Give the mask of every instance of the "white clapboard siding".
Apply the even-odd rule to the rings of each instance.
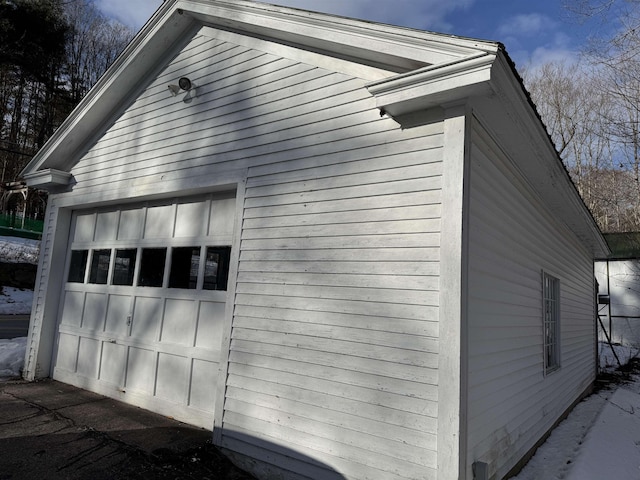
[[[226,427],[230,432],[226,437],[233,437],[233,431],[237,429],[246,429],[256,436],[269,439],[275,443],[286,442],[294,451],[313,452],[310,456],[316,458],[321,455],[334,455],[340,458],[341,462],[350,462],[353,473],[346,478],[357,478],[363,475],[363,466],[373,467],[382,478],[391,478],[386,475],[394,475],[398,478],[423,478],[429,470],[422,465],[436,461],[431,451],[423,448],[411,449],[407,444],[384,440],[392,450],[382,452],[372,451],[366,447],[377,438],[363,433],[355,432],[355,438],[351,437],[351,432],[344,428],[340,429],[340,437],[337,441],[330,432],[329,426],[323,422],[305,421],[304,417],[285,416],[288,421],[283,421],[276,411],[259,407],[253,407],[245,415],[235,412],[227,414],[232,427]],[[411,452],[411,461],[406,458]],[[394,454],[405,458],[399,459]],[[254,417],[266,418],[258,420]]]
[[[489,463],[492,475],[500,479],[573,402],[586,387],[594,369],[593,322],[593,306],[589,301],[593,294],[590,254],[577,246],[578,242],[564,225],[558,224],[500,151],[496,149],[482,128],[477,125],[473,135],[470,181],[469,288],[469,335],[468,466],[478,460]],[[543,363],[543,333],[541,272],[544,270],[560,279],[561,343],[561,368],[545,377]]]
[[[316,459],[319,450],[326,446],[327,442],[318,441],[317,437],[301,436],[294,439],[300,443],[296,443],[288,437],[289,430],[283,427],[282,431],[284,438],[277,438],[264,433],[262,428],[251,426],[252,430],[234,426],[233,430],[229,429],[229,434],[223,440],[222,446],[232,450],[246,452],[251,458],[259,460],[272,465],[268,472],[273,472],[266,478],[285,478],[306,479],[311,478],[334,479],[357,478],[399,480],[406,479],[408,474],[412,478],[436,478],[436,470],[405,462],[401,470],[390,463],[388,457],[376,455],[376,461],[363,463],[367,457],[371,457],[371,453],[366,451],[358,451],[353,457],[363,459],[359,462],[340,458],[333,463],[331,468],[327,471],[327,466]],[[305,472],[299,476],[290,476],[292,472]],[[272,449],[268,450],[264,448],[265,443],[272,445]]]
[[[405,138],[409,148],[402,154],[402,141],[387,163],[385,156],[370,161],[357,155],[344,158],[286,160],[250,168],[245,195],[241,250],[229,368],[228,388],[223,423],[223,444],[238,431],[258,432],[275,445],[286,438],[288,445],[305,446],[304,453],[353,478],[368,478],[365,470],[374,466],[384,478],[427,478],[436,468],[436,415],[438,347],[437,334],[441,167],[441,124],[423,128],[423,138]],[[364,448],[384,460],[375,466],[361,455]],[[423,419],[416,424],[417,412],[423,412]],[[369,132],[370,139],[386,133]]]
[[[220,442],[227,450],[265,460],[276,471],[327,479],[331,469],[349,479],[372,478],[407,479],[435,478],[437,460],[438,334],[443,126],[441,120],[403,131],[391,118],[381,118],[364,80],[248,47],[214,39],[209,35],[196,33],[140,94],[125,107],[72,169],[76,185],[66,201],[123,190],[153,192],[156,186],[176,197],[184,189],[201,187],[228,173],[247,171],[240,222],[239,259],[233,292],[233,321],[230,342]],[[166,87],[187,75],[196,86],[195,96],[185,103],[182,92],[173,98]]]
[[[182,169],[189,165],[184,157],[186,147],[193,159],[192,164],[201,165],[203,153],[210,157],[215,144],[216,157],[208,160],[225,161],[225,154],[233,156],[229,160],[248,157],[257,154],[268,145],[284,136],[286,140],[298,136],[301,144],[305,144],[305,132],[316,134],[324,128],[320,124],[326,125],[327,141],[334,142],[342,123],[353,124],[351,117],[361,109],[372,123],[393,127],[387,122],[382,122],[371,112],[372,100],[362,87],[362,82],[351,80],[342,75],[311,69],[318,87],[309,89],[310,78],[297,78],[287,71],[280,72],[281,78],[276,82],[269,79],[263,86],[252,70],[236,73],[229,82],[234,92],[246,84],[247,93],[240,92],[216,98],[216,91],[208,94],[203,86],[192,104],[177,101],[166,92],[166,83],[158,81],[165,97],[162,102],[165,108],[128,119],[127,127],[115,125],[85,157],[86,161],[76,167],[78,178],[88,182],[90,178],[83,178],[81,174],[105,176],[100,167],[111,169],[115,167],[140,169],[146,165],[159,167],[178,156]],[[127,156],[140,153],[144,148],[145,158],[134,166],[125,160]],[[292,99],[303,94],[310,96],[298,109],[291,107]],[[304,92],[299,88],[289,88],[296,79],[304,88]],[[355,95],[361,100],[362,107],[352,103]],[[263,68],[270,75],[274,75],[270,64]],[[299,135],[291,135],[291,127],[301,130]],[[327,98],[333,99],[341,92],[336,102],[329,104]],[[144,103],[144,94],[133,104]],[[238,149],[240,139],[245,149]],[[244,152],[256,143],[252,151]],[[172,113],[171,108],[181,110]],[[278,83],[280,88],[275,88],[274,83]],[[310,66],[300,66],[308,70]]]
[[[438,338],[438,322],[425,319],[414,320],[404,319],[396,319],[392,322],[388,322],[388,317],[384,317],[369,315],[361,315],[345,314],[330,312],[316,312],[307,310],[302,317],[297,309],[275,308],[258,306],[237,305],[235,310],[238,317],[251,317],[254,321],[264,319],[268,321],[276,320],[293,321],[305,324],[316,325],[322,320],[322,325],[343,328],[355,328],[365,330],[372,336],[379,335],[384,337],[386,342],[399,342],[403,341],[410,346],[415,344],[409,340],[401,340],[408,336],[419,342],[421,337]],[[287,328],[293,328],[293,324],[289,323]],[[400,334],[396,338],[393,334]]]
[[[400,261],[398,260],[423,262],[432,261],[438,261],[440,254],[438,247],[423,248],[417,247],[399,248],[392,249],[376,248],[370,248],[364,251],[358,249],[350,248],[318,250],[309,251],[305,250],[292,250],[284,251],[278,250],[258,251],[246,250],[241,253],[241,261],[264,260],[278,261],[285,260],[298,261],[302,260],[311,261],[347,261],[353,258],[354,254],[358,253],[361,261]]]
[[[385,123],[370,115],[370,102],[365,99],[359,103],[329,108],[317,107],[318,111],[305,115],[309,118],[290,117],[290,111],[267,114],[251,121],[245,112],[236,112],[243,104],[234,103],[231,115],[220,116],[220,109],[215,110],[218,118],[206,118],[194,126],[193,121],[200,121],[197,117],[174,118],[169,116],[172,121],[164,125],[164,135],[156,134],[140,137],[150,127],[157,127],[152,123],[148,125],[140,124],[132,125],[138,134],[134,136],[132,143],[127,137],[112,147],[100,149],[94,153],[101,157],[112,154],[129,155],[144,147],[150,158],[169,157],[182,151],[185,136],[190,136],[198,140],[193,142],[190,149],[198,151],[195,147],[203,148],[215,143],[217,153],[221,154],[238,148],[237,142],[244,141],[245,147],[256,144],[260,146],[285,140],[290,133],[301,139],[311,134],[324,133],[327,137],[333,132],[360,119],[370,121],[380,125]],[[175,128],[182,124],[183,128],[176,135]],[[239,98],[239,102],[247,102],[247,98]],[[216,108],[206,104],[203,108]],[[265,105],[265,109],[269,109],[270,105]],[[206,134],[206,141],[201,137]],[[267,132],[265,125],[270,126]],[[331,116],[339,115],[337,119]]]

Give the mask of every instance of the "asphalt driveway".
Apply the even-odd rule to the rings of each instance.
[[[254,478],[237,468],[210,443],[211,432],[186,425],[168,418],[65,384],[50,380],[35,382],[0,382],[0,480],[47,479],[219,479],[246,480]]]

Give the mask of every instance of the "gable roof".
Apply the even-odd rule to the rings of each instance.
[[[70,171],[85,147],[99,136],[106,122],[118,115],[133,95],[139,94],[147,85],[143,82],[165,65],[168,52],[174,52],[185,38],[204,26],[218,30],[235,32],[265,40],[281,46],[362,66],[362,77],[369,81],[367,88],[375,98],[378,109],[401,122],[403,117],[416,111],[477,95],[505,91],[512,92],[517,104],[526,106],[528,119],[547,141],[551,151],[555,150],[509,58],[500,43],[429,32],[242,0],[166,0],[22,172],[29,185],[52,190],[67,188],[71,179]],[[607,247],[592,217],[582,202],[565,169],[568,190],[573,189],[571,206],[562,214],[564,219],[597,255],[606,255]],[[556,195],[553,191],[557,185],[549,185],[550,195]]]
[[[187,34],[204,25],[223,30],[236,31],[282,44],[377,68],[383,75],[388,77],[425,68],[437,68],[480,56],[490,60],[499,49],[499,44],[374,23],[242,0],[165,0],[156,12],[23,171],[26,177],[41,169],[67,170],[88,139],[92,139],[104,121],[118,111],[135,90],[141,87],[140,80],[160,66],[169,52]]]

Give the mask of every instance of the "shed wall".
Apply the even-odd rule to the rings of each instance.
[[[595,274],[599,287],[599,294],[610,296],[610,305],[599,305],[599,313],[603,325],[613,342],[638,349],[640,345],[640,262],[636,259],[620,260],[596,261],[594,269]],[[599,339],[602,343],[607,341],[605,333],[599,327]],[[609,345],[601,348],[610,349]]]
[[[237,281],[230,289],[233,312],[229,358],[220,359],[228,374],[219,442],[230,451],[264,460],[273,472],[340,478],[435,478],[436,461],[439,247],[443,128],[441,120],[403,132],[393,120],[380,117],[362,79],[250,47],[214,38],[203,28],[105,130],[71,170],[76,183],[63,202],[68,211],[91,204],[113,204],[153,197],[176,197],[217,187],[232,173],[241,171],[246,183],[239,227]],[[196,86],[195,96],[171,96],[166,86],[186,74]],[[44,265],[51,261],[44,250]]]
[[[468,475],[471,479],[471,465],[475,460],[489,463],[492,478],[502,478],[595,379],[594,301],[593,267],[591,257],[564,225],[559,224],[483,128],[476,122],[472,139],[470,187],[469,277],[468,319],[469,329],[469,410]],[[543,361],[543,323],[541,274],[542,270],[560,279],[561,368],[545,376]]]

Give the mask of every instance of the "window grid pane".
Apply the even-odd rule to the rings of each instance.
[[[138,284],[139,286],[154,287],[162,287],[163,283],[165,264],[167,249],[165,248],[143,248],[141,255],[141,263]]]
[[[89,279],[89,283],[96,284],[106,284],[108,276],[111,254],[111,249],[106,249],[102,250],[93,250],[91,265]]]
[[[543,278],[544,326],[544,345],[545,371],[551,371],[559,367],[559,351],[558,347],[559,335],[559,280],[556,278],[544,273]]]
[[[230,255],[231,247],[208,247],[206,251],[206,255],[203,290],[227,290],[227,286],[229,267]]]
[[[80,283],[84,283],[85,279],[85,274],[88,257],[88,250],[73,250],[71,253],[71,258],[68,278],[67,282]]]
[[[122,285],[129,286],[133,285],[134,272],[137,254],[137,249],[124,249],[116,251],[114,262],[114,268],[112,284],[115,285]]]
[[[172,250],[171,266],[169,280],[169,288],[174,288],[195,289],[197,285],[198,273],[200,261],[200,247],[177,247]]]

